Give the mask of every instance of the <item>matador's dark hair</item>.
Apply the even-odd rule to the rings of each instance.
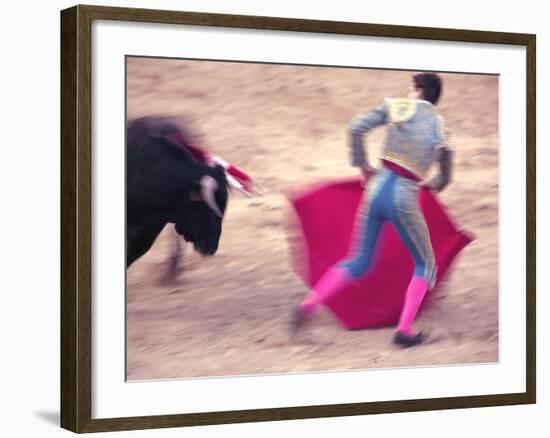
[[[442,82],[440,78],[437,74],[433,73],[422,73],[413,76],[413,80],[416,88],[422,90],[423,99],[428,101],[435,105],[436,105],[440,97],[442,90]]]

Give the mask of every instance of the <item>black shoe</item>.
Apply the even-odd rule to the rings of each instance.
[[[300,306],[296,306],[293,310],[293,312],[291,318],[291,333],[293,337],[295,336],[303,325],[305,321],[307,316],[302,310]]]
[[[410,347],[415,346],[420,344],[424,341],[424,337],[421,332],[415,335],[408,335],[400,331],[397,331],[394,336],[393,343],[405,347]]]

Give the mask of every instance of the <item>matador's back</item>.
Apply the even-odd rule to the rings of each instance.
[[[445,130],[443,118],[437,114],[434,106],[429,101],[402,98],[394,99],[388,98],[380,105],[354,119],[350,127],[354,134],[361,135],[376,126],[384,124],[388,125],[388,131],[384,144],[381,158],[394,163],[413,173],[420,178],[424,178],[435,160],[438,150],[442,147],[450,148],[449,133]],[[352,151],[352,160],[354,165],[361,165],[365,158],[362,143],[360,150],[355,146]]]

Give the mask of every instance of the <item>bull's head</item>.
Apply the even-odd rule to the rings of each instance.
[[[219,167],[207,168],[204,174],[200,175],[190,196],[190,200],[189,207],[183,216],[176,223],[175,227],[177,232],[183,236],[185,240],[193,243],[196,250],[203,255],[212,255],[217,251],[222,229],[222,222],[227,203],[228,195],[226,178],[223,168]]]

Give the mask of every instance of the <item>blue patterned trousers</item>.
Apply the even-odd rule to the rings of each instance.
[[[424,277],[431,286],[435,279],[436,269],[435,260],[427,226],[418,202],[418,194],[419,186],[417,182],[399,175],[386,168],[382,168],[374,177],[365,193],[367,197],[360,208],[350,258],[340,263],[339,266],[347,268],[355,279],[367,274],[372,266],[375,256],[378,239],[382,226],[386,221],[391,221],[413,258],[415,267],[413,276]]]

